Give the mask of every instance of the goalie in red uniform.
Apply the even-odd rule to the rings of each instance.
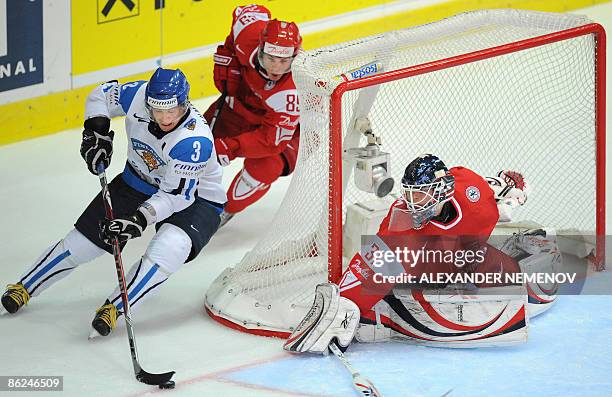
[[[377,235],[387,247],[379,249],[396,251],[396,248],[407,248],[417,253],[425,244],[427,250],[449,252],[456,257],[459,252],[474,252],[469,257],[458,265],[455,261],[445,261],[434,257],[432,261],[422,260],[418,263],[402,263],[402,271],[419,279],[422,273],[435,272],[445,274],[467,271],[485,273],[516,273],[520,270],[515,260],[487,243],[500,215],[493,191],[483,177],[464,167],[454,167],[449,170],[438,157],[428,154],[415,159],[407,166],[402,181],[402,197],[394,202],[381,224]],[[364,314],[393,288],[394,284],[377,282],[370,278],[365,278],[351,266],[355,263],[371,262],[360,256],[369,256],[368,252],[361,252],[354,257],[340,284],[342,295],[356,302]],[[362,278],[361,285],[352,288],[348,279],[353,279],[351,275]],[[393,273],[393,269],[372,265],[380,273]]]
[[[501,213],[509,214],[503,207],[521,205],[526,201],[527,185],[521,173],[503,170],[497,177],[485,179],[467,168],[459,167],[448,169],[438,157],[428,154],[417,158],[408,165],[402,179],[402,196],[393,203],[376,236],[372,237],[352,259],[339,284],[322,284],[317,287],[314,305],[285,344],[287,351],[325,353],[328,344],[336,340],[341,349],[347,347],[355,334],[358,341],[368,342],[401,339],[438,346],[488,346],[522,342],[527,337],[526,300],[522,285],[505,282],[502,275],[520,273],[521,269],[516,252],[526,253],[520,248],[535,238],[541,247],[542,235],[534,232],[522,234],[520,240],[513,236],[499,249],[487,243]],[[498,288],[496,296],[455,296],[431,299],[424,296],[423,289],[432,286],[419,284],[424,274],[456,275],[461,273],[500,275],[474,285],[480,288]],[[408,292],[399,297],[391,291],[396,285],[398,278],[410,285]],[[450,261],[441,255],[426,256],[425,252],[450,254]],[[422,256],[407,256],[406,251],[418,254]]]
[[[299,142],[299,105],[298,94],[289,68],[300,48],[302,40],[296,23],[272,19],[269,9],[259,5],[251,5],[236,8],[233,13],[231,31],[223,45],[219,46],[214,57],[214,82],[219,91],[227,95],[213,127],[217,157],[222,166],[226,166],[237,157],[245,158],[243,169],[234,178],[227,193],[228,201],[221,217],[223,225],[236,214],[262,197],[269,189],[271,184],[281,176],[289,175],[295,167]],[[204,117],[211,123],[219,102],[211,104]]]

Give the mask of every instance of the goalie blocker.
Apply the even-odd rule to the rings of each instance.
[[[338,285],[329,283],[317,285],[313,305],[307,314],[284,344],[284,349],[290,352],[297,353],[309,352],[328,355],[328,346],[334,342],[344,352],[355,335],[356,329],[359,323],[360,313],[359,309],[355,303],[348,299],[340,296]]]

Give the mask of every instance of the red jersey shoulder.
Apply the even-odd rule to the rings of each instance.
[[[455,190],[454,197],[461,203],[468,203],[482,205],[492,204],[496,205],[493,192],[489,185],[484,178],[468,168],[462,167],[453,167],[448,171],[455,177]]]
[[[449,171],[455,178],[455,190],[451,204],[454,205],[458,216],[447,224],[441,224],[433,221],[427,226],[438,227],[445,234],[480,235],[489,235],[492,231],[499,218],[498,210],[494,197],[493,192],[484,178],[467,168],[463,167],[453,167]]]
[[[240,63],[244,66],[249,67],[253,67],[253,58],[256,54],[259,43],[259,37],[267,22],[271,16],[270,11],[265,7],[257,5],[249,5],[251,6],[237,7],[233,12],[232,33],[236,55]]]

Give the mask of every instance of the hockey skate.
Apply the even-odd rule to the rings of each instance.
[[[30,298],[29,294],[21,282],[16,284],[11,284],[7,285],[6,292],[2,296],[1,301],[4,308],[7,312],[12,314],[17,312],[22,306],[27,304]]]
[[[230,221],[236,214],[227,212],[225,210],[221,212],[220,216],[221,222],[220,220],[219,228],[223,227],[226,223]]]
[[[108,300],[106,300],[105,304],[96,310],[96,314],[91,324],[94,329],[89,337],[90,339],[94,338],[98,336],[105,336],[109,335],[116,326],[116,321],[119,315],[115,306]]]

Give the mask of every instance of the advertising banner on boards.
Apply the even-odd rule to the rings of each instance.
[[[42,0],[17,1],[5,0],[0,0],[0,92],[22,87],[29,86],[43,82],[43,7]]]

